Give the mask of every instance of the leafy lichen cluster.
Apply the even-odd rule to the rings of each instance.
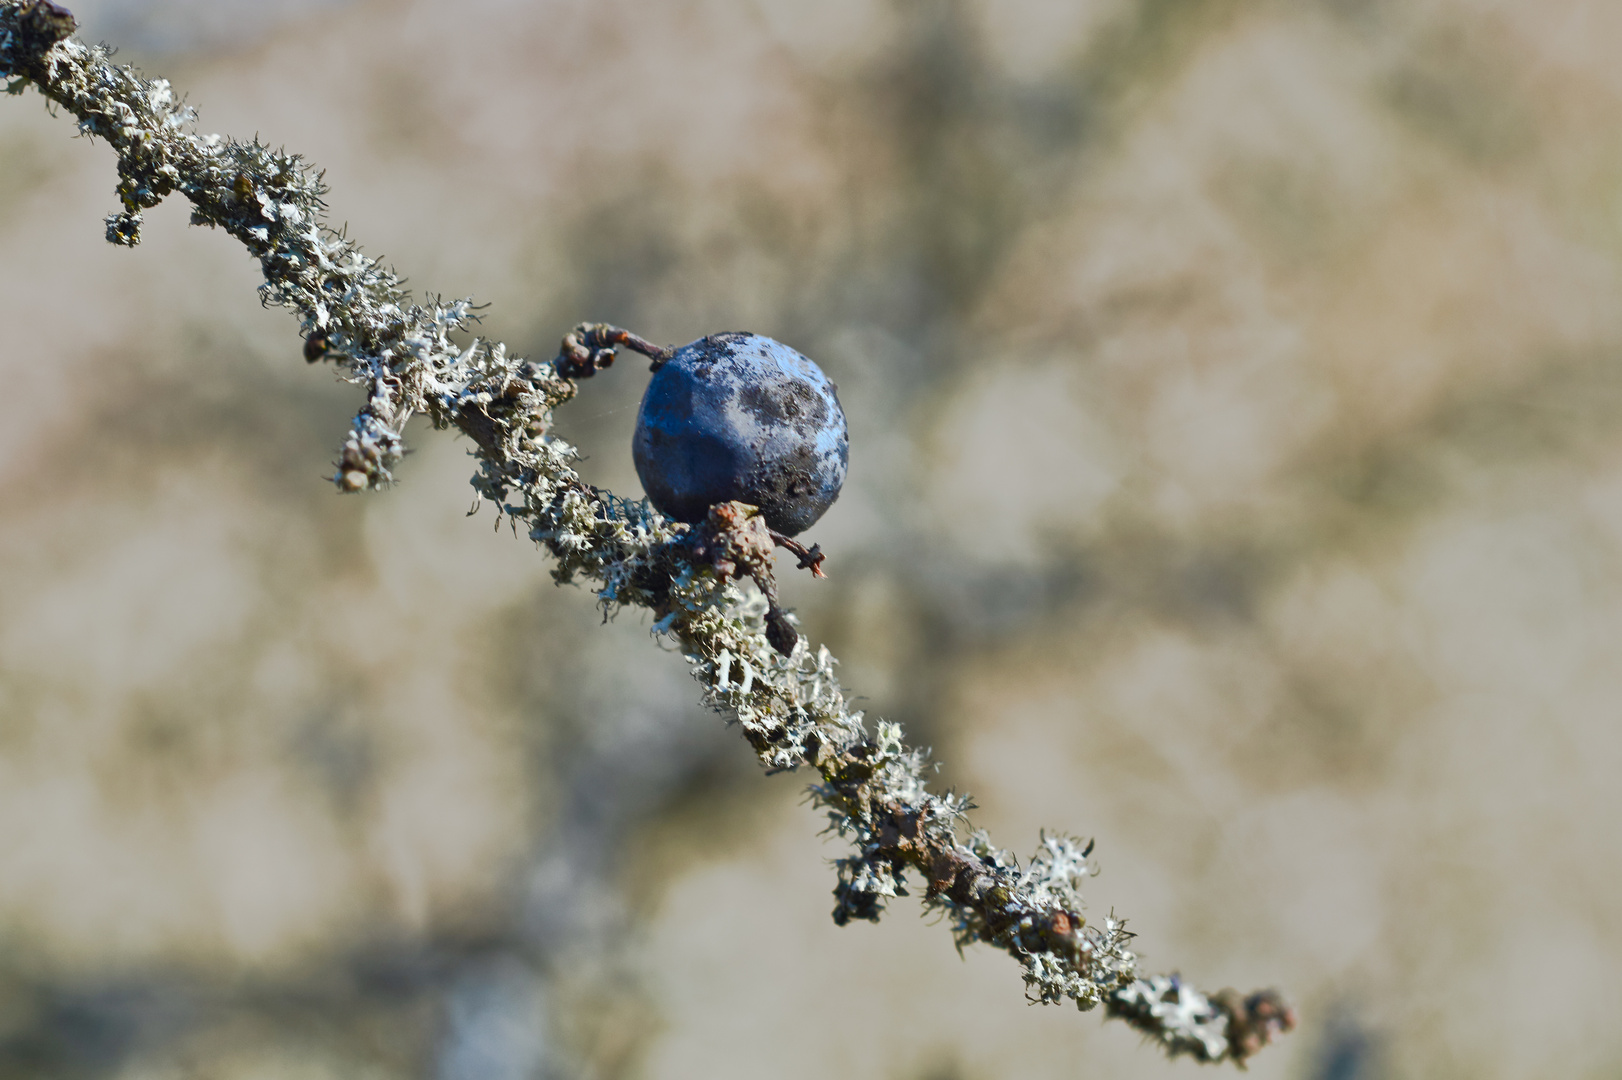
[[[1276,993],[1203,995],[1174,976],[1139,976],[1123,923],[1112,915],[1090,922],[1082,913],[1081,883],[1092,873],[1089,844],[1049,834],[1026,866],[967,826],[967,799],[927,789],[925,754],[905,746],[899,726],[880,721],[870,734],[861,712],[850,709],[829,652],[800,641],[784,656],[768,642],[767,607],[703,555],[704,529],[668,521],[644,502],[625,501],[584,482],[573,468],[577,453],[551,431],[553,411],[578,391],[568,364],[524,361],[481,339],[459,347],[451,337],[476,319],[470,300],[413,302],[396,275],[323,224],[322,175],[294,154],[193,131],[195,116],[164,82],[111,63],[108,49],[74,40],[72,15],[48,0],[0,0],[0,74],[14,94],[31,85],[77,118],[82,132],[104,139],[117,152],[122,209],[106,219],[109,241],[138,244],[142,211],[177,191],[191,201],[193,223],[221,228],[242,242],[263,268],[262,302],[292,309],[301,320],[307,360],[331,359],[367,396],[342,445],[333,481],[346,492],[385,487],[403,452],[402,428],[414,414],[467,434],[477,446],[476,491],[552,554],[557,580],[589,582],[607,609],[644,608],[655,614],[654,633],[671,638],[685,655],[709,705],[736,721],[763,764],[771,770],[814,769],[813,798],[855,850],[839,861],[834,920],[878,919],[888,898],[905,894],[908,879],[923,883],[925,906],[945,914],[959,946],[986,942],[1020,961],[1031,1000],[1049,1003],[1073,1000],[1083,1011],[1101,1005],[1172,1054],[1240,1064],[1294,1022]]]

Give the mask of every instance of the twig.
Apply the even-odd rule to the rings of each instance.
[[[120,211],[107,217],[107,239],[131,247],[140,241],[141,212],[176,191],[192,202],[192,223],[221,228],[245,245],[263,266],[262,302],[292,309],[301,319],[306,359],[332,358],[367,397],[340,450],[334,483],[348,491],[386,487],[403,452],[402,429],[416,413],[466,433],[477,445],[476,490],[555,556],[557,581],[591,580],[604,607],[641,606],[656,614],[655,631],[678,641],[709,704],[736,721],[764,765],[773,770],[810,766],[821,778],[811,789],[835,833],[852,841],[854,852],[838,861],[835,921],[876,918],[910,873],[924,882],[924,906],[945,913],[959,946],[984,941],[1020,961],[1031,1000],[1104,1007],[1172,1054],[1240,1063],[1295,1023],[1276,993],[1202,995],[1173,976],[1140,977],[1123,922],[1111,915],[1090,923],[1080,913],[1091,845],[1049,834],[1025,868],[965,824],[966,798],[926,790],[924,753],[905,747],[897,724],[880,721],[872,735],[846,701],[828,651],[797,640],[786,657],[772,647],[764,605],[699,555],[702,531],[668,521],[643,502],[630,502],[586,484],[573,469],[574,449],[550,433],[553,409],[575,396],[575,379],[596,370],[603,348],[622,343],[659,359],[657,347],[587,325],[577,341],[585,357],[526,364],[493,343],[452,344],[450,334],[477,319],[470,300],[413,302],[398,277],[323,224],[322,176],[299,157],[259,144],[194,133],[194,112],[177,101],[168,83],[111,63],[108,50],[72,39],[73,17],[47,0],[0,0],[0,74],[14,94],[28,83],[79,119],[80,131],[106,140],[118,156]]]
[[[827,576],[821,568],[826,559],[818,544],[814,544],[809,548],[788,536],[773,530],[769,530],[771,539],[776,546],[784,547],[799,558],[796,569],[810,569],[814,577],[821,579]]]
[[[564,337],[558,357],[553,362],[556,373],[565,378],[589,377],[612,364],[616,356],[615,347],[623,346],[645,355],[652,361],[651,369],[657,371],[673,353],[672,349],[658,346],[627,330],[604,323],[581,323]]]

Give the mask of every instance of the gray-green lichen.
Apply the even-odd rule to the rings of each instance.
[[[1201,994],[1174,976],[1139,976],[1125,925],[1112,915],[1090,922],[1081,912],[1091,844],[1047,834],[1025,867],[966,824],[967,799],[927,789],[925,754],[905,746],[899,726],[880,720],[870,734],[861,712],[851,710],[826,647],[812,650],[803,639],[784,657],[766,641],[764,603],[695,555],[695,530],[586,484],[573,469],[574,449],[551,433],[552,411],[577,393],[553,364],[510,357],[503,346],[476,340],[461,348],[450,337],[475,319],[470,300],[412,302],[397,276],[323,224],[322,175],[295,154],[194,131],[194,116],[167,84],[111,63],[108,49],[74,40],[71,14],[46,0],[0,0],[0,74],[12,94],[30,85],[78,119],[81,132],[104,139],[117,153],[122,209],[106,219],[108,240],[131,247],[139,242],[143,211],[175,192],[192,202],[192,223],[222,228],[244,244],[263,268],[262,302],[294,310],[301,321],[307,360],[331,359],[367,396],[339,452],[334,483],[348,491],[386,487],[403,452],[402,428],[417,413],[467,434],[477,445],[476,491],[553,555],[557,580],[591,583],[605,609],[641,607],[655,613],[654,631],[679,645],[708,704],[738,723],[763,765],[773,770],[814,769],[813,798],[853,853],[839,860],[834,920],[878,919],[889,897],[905,895],[908,880],[922,883],[924,905],[945,915],[959,946],[987,943],[1018,959],[1032,1001],[1104,1007],[1174,1055],[1241,1063],[1293,1023],[1293,1015],[1274,992]]]

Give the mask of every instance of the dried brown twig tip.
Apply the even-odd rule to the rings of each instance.
[[[816,578],[825,579],[827,575],[820,568],[827,557],[820,551],[820,545],[814,544],[809,548],[788,536],[773,530],[769,530],[774,544],[786,548],[800,559],[795,569],[810,569]]]
[[[673,350],[658,346],[631,332],[608,324],[582,323],[564,336],[557,359],[554,363],[558,374],[566,378],[586,378],[612,365],[616,357],[616,347],[625,347],[649,357],[655,371],[671,354]]]

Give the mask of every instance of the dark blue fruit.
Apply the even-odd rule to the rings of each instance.
[[[703,520],[711,505],[734,500],[758,506],[770,528],[792,537],[815,523],[838,497],[848,469],[847,424],[833,384],[810,359],[770,338],[740,332],[712,335],[676,350],[655,372],[642,400],[633,442],[635,468],[653,505],[667,516],[692,524]]]

